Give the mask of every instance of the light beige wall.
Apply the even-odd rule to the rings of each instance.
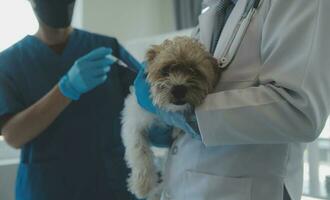
[[[113,36],[117,37],[119,40],[123,41],[160,34],[173,31],[175,27],[174,22],[173,0],[83,0],[83,7],[82,5],[83,12],[82,27],[87,30]]]

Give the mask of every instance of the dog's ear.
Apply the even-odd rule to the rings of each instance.
[[[148,51],[146,53],[146,60],[149,66],[152,63],[159,53],[161,49],[160,45],[152,45],[150,49],[148,49]]]
[[[152,45],[150,49],[149,48],[146,54],[146,60],[148,64],[148,65],[152,64],[152,63],[162,50],[166,49],[169,46],[173,44],[173,42],[171,40],[167,39],[165,40],[159,45]]]

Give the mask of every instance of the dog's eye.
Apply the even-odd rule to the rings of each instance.
[[[161,69],[161,75],[164,76],[168,76],[169,75],[170,67],[171,66],[167,66]]]

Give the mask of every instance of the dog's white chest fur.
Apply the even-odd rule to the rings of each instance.
[[[160,199],[161,190],[161,186],[159,183],[159,178],[157,169],[154,163],[154,156],[148,141],[146,130],[156,121],[157,117],[141,108],[138,103],[133,88],[131,87],[131,94],[126,98],[124,110],[122,112],[122,138],[126,149],[125,158],[128,166],[132,171],[128,180],[128,189],[139,198],[148,198],[148,200],[156,200]]]

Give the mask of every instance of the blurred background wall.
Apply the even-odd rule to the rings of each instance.
[[[138,38],[151,36],[174,31],[175,29],[175,21],[173,4],[173,0],[140,0],[136,1],[128,0],[85,0],[78,3],[77,7],[81,14],[79,23],[84,29],[100,33],[117,37],[121,41],[125,41]]]

